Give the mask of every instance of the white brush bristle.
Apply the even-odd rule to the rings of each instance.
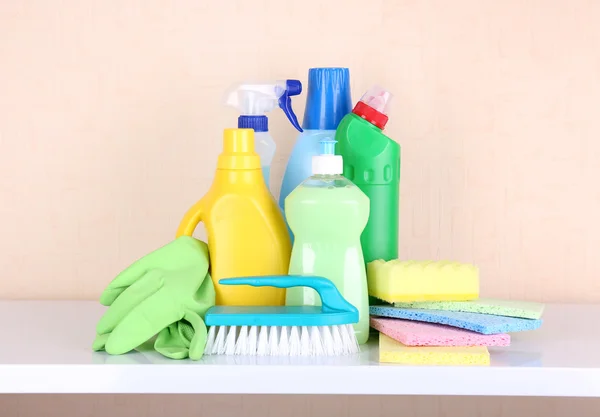
[[[281,332],[280,342],[278,348],[280,357],[281,356],[289,356],[290,352],[289,339],[289,327],[287,326],[283,326],[282,325],[280,334]]]
[[[225,355],[233,355],[235,352],[236,339],[237,335],[237,330],[236,326],[230,326],[230,327],[225,340]]]
[[[212,352],[214,355],[215,353],[221,355],[225,353],[225,342],[227,330],[227,326],[221,326],[218,330]]]
[[[246,326],[241,326],[235,346],[235,355],[245,355],[246,350],[248,345],[248,327]]]
[[[331,326],[215,326],[209,329],[205,351],[205,355],[269,356],[338,356],[355,354],[361,352],[351,324]]]
[[[258,330],[257,326],[251,326],[250,328],[247,347],[245,353],[245,355],[255,355],[257,350],[258,334]]]
[[[213,349],[215,341],[217,328],[216,326],[211,326],[209,329],[207,337],[207,344],[206,342],[205,350],[206,354],[212,354]]]
[[[261,326],[259,332],[258,336],[257,353],[258,356],[265,356],[269,354],[268,331],[268,326]]]
[[[311,351],[314,356],[324,356],[325,351],[323,345],[323,341],[318,327],[314,326],[309,328],[310,332],[310,347]]]
[[[279,328],[276,326],[272,326],[271,328],[270,326],[269,339],[269,347],[268,354],[272,356],[278,356],[279,354]]]
[[[342,345],[343,341],[342,340],[341,333],[340,335],[342,328],[339,326],[331,326],[332,330],[333,341],[334,355],[341,355],[343,354],[345,349]]]
[[[300,346],[300,333],[298,327],[299,326],[292,326],[290,329],[289,345],[290,343],[289,354],[291,356],[299,356],[301,352]]]
[[[335,351],[333,345],[333,337],[329,326],[319,326],[320,332],[322,337],[325,356],[335,356]]]

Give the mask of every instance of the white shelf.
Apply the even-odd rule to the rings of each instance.
[[[548,305],[544,317],[542,329],[531,332],[512,334],[512,346],[504,348],[490,348],[492,363],[490,367],[437,367],[386,365],[378,363],[376,342],[365,346],[360,356],[325,359],[296,358],[292,359],[264,358],[206,357],[200,362],[169,360],[152,351],[136,352],[120,356],[92,352],[91,345],[95,335],[95,325],[105,309],[95,302],[67,301],[0,301],[0,393],[185,393],[246,394],[361,394],[430,395],[544,396],[600,397],[600,336],[597,331],[600,320],[600,305]]]

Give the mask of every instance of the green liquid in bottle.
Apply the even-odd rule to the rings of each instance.
[[[368,295],[365,264],[360,239],[369,217],[369,198],[357,187],[342,175],[314,175],[299,185],[285,200],[285,211],[288,223],[295,237],[288,274],[322,276],[332,281],[346,300],[355,306],[359,311],[359,322],[353,325],[359,344],[365,343],[369,335]],[[313,289],[300,287],[287,289],[286,305],[321,305],[318,294]]]

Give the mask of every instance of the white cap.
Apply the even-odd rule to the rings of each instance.
[[[343,172],[343,159],[341,155],[322,154],[320,155],[316,155],[312,157],[312,175],[341,175]]]

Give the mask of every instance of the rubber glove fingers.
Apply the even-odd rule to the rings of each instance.
[[[154,348],[155,350],[164,356],[173,359],[185,359],[189,357],[189,349],[191,338],[189,340],[185,338],[179,330],[181,326],[187,326],[191,327],[185,320],[181,320],[170,325],[159,333],[155,341]]]
[[[188,267],[192,266],[208,270],[208,248],[206,243],[189,236],[182,236],[145,256],[135,262],[119,274],[107,287],[102,294],[100,300],[101,304],[109,306],[115,301],[120,294],[144,276],[149,271],[154,269],[173,270],[177,270],[183,267]]]
[[[110,336],[110,333],[107,333],[103,334],[97,334],[97,335],[93,343],[92,348],[95,351],[101,351],[105,349],[105,346],[107,341]]]
[[[125,316],[115,327],[105,345],[105,350],[110,354],[122,354],[130,351],[148,340],[165,328],[184,317],[184,306],[177,304],[181,301],[172,298],[170,292],[157,292],[143,301]]]
[[[101,334],[112,332],[123,319],[135,308],[148,298],[154,294],[163,286],[164,280],[164,275],[163,271],[157,270],[152,270],[146,274],[139,280],[129,287],[113,302],[99,321],[96,327],[96,333]],[[108,288],[103,294],[103,296],[112,294]]]
[[[182,359],[189,358],[193,360],[198,360],[202,358],[207,340],[207,329],[203,321],[199,315],[191,311],[187,311],[183,319],[162,330],[159,334],[154,345],[155,350],[163,355],[172,359]]]
[[[193,360],[199,360],[203,355],[207,340],[207,328],[202,318],[196,313],[191,311],[187,311],[184,317],[191,325],[194,331],[189,348],[189,357]],[[186,338],[190,338],[190,328],[185,326],[180,328],[182,336]]]

